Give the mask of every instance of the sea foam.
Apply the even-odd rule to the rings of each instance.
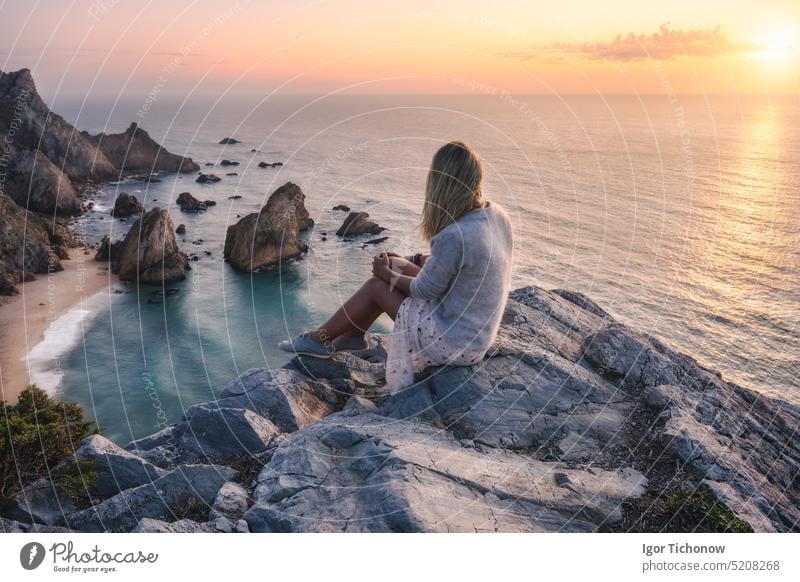
[[[52,321],[44,333],[43,339],[23,358],[28,369],[31,382],[52,395],[57,395],[61,390],[64,372],[61,359],[69,353],[82,341],[90,323],[102,310],[108,304],[109,298],[116,297],[113,293],[113,287],[109,287],[83,300]]]

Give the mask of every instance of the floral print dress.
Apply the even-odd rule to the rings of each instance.
[[[412,297],[408,297],[401,304],[395,319],[395,325],[390,340],[386,366],[386,381],[391,392],[395,393],[413,384],[414,374],[432,365],[470,366],[480,361],[484,354],[473,354],[463,348],[453,345],[437,332],[434,319],[432,315],[433,305],[430,300]]]

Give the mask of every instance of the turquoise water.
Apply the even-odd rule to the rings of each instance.
[[[325,97],[280,96],[261,102],[252,97],[158,99],[139,122],[171,151],[192,156],[201,165],[226,158],[241,162],[237,168],[202,168],[224,178],[214,186],[199,186],[191,175],[163,176],[162,183],[110,185],[95,195],[96,209],[74,225],[86,239],[120,238],[130,225],[107,215],[117,191],[133,192],[148,206],[168,207],[176,223],[188,226],[180,246],[201,257],[175,294],[160,298],[156,290],[118,284],[85,307],[83,316],[61,322],[72,331],[40,349],[40,383],[63,397],[80,401],[108,436],[121,442],[147,434],[163,423],[177,420],[185,406],[215,397],[228,381],[250,366],[282,366],[288,359],[274,347],[278,340],[318,323],[367,277],[374,249],[339,241],[334,233],[345,215],[330,209],[341,202],[369,214],[388,229],[385,248],[409,254],[423,247],[415,230],[428,163],[437,146],[455,137],[473,144],[485,160],[487,195],[510,211],[517,238],[513,284],[568,288],[587,293],[616,316],[721,370],[725,377],[775,396],[798,401],[796,368],[800,361],[800,221],[796,220],[799,146],[797,104],[731,100],[710,103],[701,98],[525,98],[513,103],[495,96]],[[269,193],[288,180],[301,184],[317,227],[307,235],[311,248],[307,258],[273,271],[249,275],[235,272],[221,260],[226,226],[263,205]],[[84,130],[117,132],[136,119],[143,100],[131,98],[120,102],[98,99],[82,103],[56,99],[51,107]],[[219,203],[204,214],[187,215],[173,206],[182,190]],[[258,161],[283,161],[281,169],[257,169]],[[219,139],[233,135],[244,142],[233,146],[218,146]]]

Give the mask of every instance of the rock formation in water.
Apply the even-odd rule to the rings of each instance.
[[[12,500],[0,525],[8,531],[68,528],[83,531],[222,532],[407,532],[430,531],[474,532],[651,531],[677,523],[670,518],[696,495],[704,497],[695,521],[710,513],[727,515],[721,526],[767,532],[800,531],[800,442],[795,431],[800,424],[800,407],[752,392],[729,382],[656,339],[624,327],[582,294],[529,287],[512,292],[497,341],[482,362],[471,368],[434,367],[418,375],[416,384],[396,395],[388,395],[382,377],[386,337],[373,335],[368,352],[335,355],[330,361],[298,357],[281,369],[250,369],[223,389],[216,400],[190,407],[181,422],[120,448],[97,435],[86,439],[79,458],[95,461],[97,476],[91,507],[80,509],[63,499],[50,481],[37,482]],[[109,477],[121,475],[118,486]]]
[[[224,255],[233,267],[241,271],[250,272],[272,266],[283,260],[297,258],[307,250],[307,245],[299,239],[299,234],[314,225],[304,204],[305,196],[300,187],[293,183],[287,182],[273,193],[260,212],[247,215],[235,224],[228,227],[225,240]]]
[[[124,133],[91,135],[83,131],[84,136],[100,150],[123,175],[138,172],[193,172],[199,170],[199,166],[190,158],[177,155],[169,152],[153,140],[145,130],[141,128],[134,121]]]
[[[203,184],[207,184],[216,183],[222,180],[214,174],[206,174],[200,173],[196,180],[197,183]]]
[[[0,230],[6,233],[0,244],[0,294],[15,293],[15,285],[34,274],[48,272],[47,261],[52,263],[50,270],[60,270],[58,259],[68,257],[62,234],[64,225],[58,217],[75,215],[81,212],[80,195],[92,185],[126,176],[133,171],[193,171],[198,169],[192,160],[169,153],[152,140],[145,131],[133,123],[125,133],[94,136],[79,131],[61,117],[51,111],[39,95],[29,69],[8,73],[0,72],[0,147],[0,194],[4,211],[0,218]],[[7,204],[12,201],[20,207],[20,213]],[[50,252],[42,250],[49,240]],[[27,229],[15,230],[26,223]]]
[[[123,281],[137,282],[141,284],[160,285],[166,283],[185,279],[185,271],[190,268],[187,256],[178,249],[174,224],[166,210],[154,208],[143,215],[135,222],[123,240],[110,247],[111,270]]]
[[[363,234],[378,234],[386,230],[373,221],[369,220],[369,214],[365,212],[350,212],[337,232],[337,236],[353,236]]]
[[[67,256],[66,246],[59,232],[61,228],[52,217],[49,219],[29,211],[19,206],[7,196],[0,194],[0,295],[11,295],[17,292],[17,284],[34,278],[38,274],[62,271],[60,259]]]
[[[121,192],[117,197],[115,201],[114,207],[111,212],[112,216],[120,218],[142,213],[144,209],[143,205],[138,200],[135,195],[123,192]]]
[[[186,212],[197,212],[207,210],[207,205],[196,198],[190,192],[181,192],[176,200],[176,204],[180,207],[181,211]]]

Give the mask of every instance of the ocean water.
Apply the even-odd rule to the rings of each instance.
[[[121,238],[130,225],[107,215],[118,191],[132,192],[149,207],[164,206],[188,231],[179,241],[184,250],[201,256],[175,294],[161,298],[158,290],[118,284],[54,324],[59,327],[34,350],[36,381],[60,396],[80,402],[108,437],[123,443],[178,419],[186,406],[215,397],[231,379],[249,367],[279,367],[289,359],[274,347],[279,340],[319,323],[369,275],[371,258],[378,248],[410,253],[424,248],[415,229],[430,157],[443,142],[457,138],[472,144],[485,160],[487,197],[508,209],[516,231],[514,286],[532,284],[585,292],[618,318],[721,371],[725,377],[772,396],[799,402],[797,371],[800,360],[800,190],[800,103],[751,98],[663,97],[618,97],[378,96],[283,96],[265,99],[249,96],[159,98],[138,118],[144,99],[54,99],[52,108],[83,130],[119,132],[135,120],[171,151],[193,157],[201,165],[230,158],[241,166],[204,168],[224,178],[212,187],[196,184],[192,175],[164,175],[162,182],[107,185],[95,197],[95,212],[86,213],[75,225],[86,239]],[[263,205],[270,193],[288,180],[303,187],[316,228],[307,235],[310,251],[304,260],[267,272],[249,275],[235,272],[221,259],[226,226]],[[389,241],[377,248],[339,240],[334,232],[345,216],[330,209],[338,203],[367,212],[388,230]],[[173,200],[184,190],[219,203],[204,214],[181,214]],[[259,161],[283,161],[280,169],[258,169]],[[230,135],[243,143],[224,147],[217,142]],[[392,322],[381,320],[377,329],[388,330]]]

